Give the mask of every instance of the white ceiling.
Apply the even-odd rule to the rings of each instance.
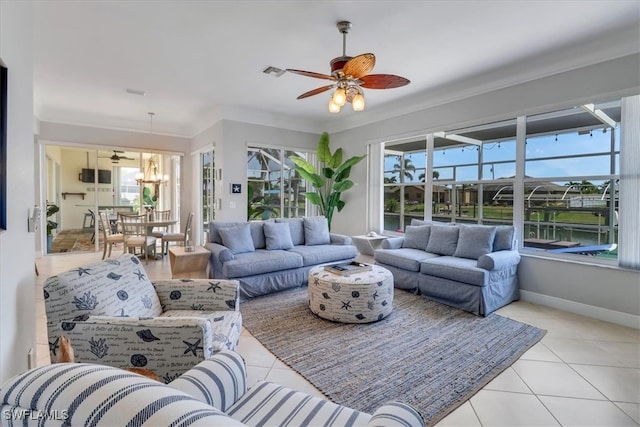
[[[193,137],[223,117],[312,131],[343,129],[463,96],[481,92],[640,51],[640,1],[559,1],[373,1],[39,1],[35,3],[35,54],[34,91],[35,113],[39,120],[113,128],[150,131],[148,111],[155,112],[153,132]],[[350,20],[354,25],[347,39],[347,54],[351,56],[372,51],[378,60],[373,73],[397,74],[412,80],[407,87],[385,90],[365,90],[366,110],[356,114],[347,105],[339,115],[326,111],[330,92],[297,101],[297,95],[328,83],[323,80],[287,73],[278,78],[261,73],[267,65],[330,74],[329,60],[342,54],[342,37],[335,25],[339,20]],[[146,91],[146,97],[128,94],[126,88]]]

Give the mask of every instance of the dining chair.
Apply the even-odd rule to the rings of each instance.
[[[108,256],[111,257],[112,246],[117,243],[124,243],[124,237],[122,233],[113,233],[109,217],[109,213],[105,211],[101,211],[99,214],[99,227],[102,232],[103,244],[104,246],[102,259],[104,260],[107,255],[107,247],[108,249]]]
[[[182,246],[187,246],[188,240],[190,235],[191,225],[194,214],[193,212],[190,212],[188,216],[187,220],[185,224],[184,232],[180,233],[165,233],[162,239],[164,248],[163,252],[165,255],[168,251],[169,242],[182,242]]]
[[[166,221],[171,220],[171,210],[153,210],[153,217],[155,221]],[[169,232],[169,225],[164,225],[162,226],[154,226],[151,233],[152,236],[158,239],[163,239],[164,235]],[[164,241],[161,241],[161,251],[164,245]],[[164,254],[163,250],[161,254]]]
[[[148,264],[149,252],[153,253],[154,259],[156,255],[156,246],[157,240],[155,237],[148,235],[147,220],[148,216],[144,214],[142,215],[120,215],[121,225],[124,238],[124,248],[123,253],[129,252],[135,254],[135,248],[140,247],[145,257],[145,263]]]

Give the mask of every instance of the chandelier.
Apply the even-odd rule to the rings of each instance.
[[[155,160],[149,159],[147,168],[145,172],[138,172],[135,177],[135,178],[139,185],[147,184],[151,184],[158,185],[167,182],[169,178],[168,175],[161,175]]]
[[[163,175],[159,172],[159,168],[156,162],[153,158],[149,158],[148,165],[144,172],[140,171],[135,175],[135,179],[139,185],[152,184],[156,186],[156,193],[157,191],[157,187],[160,184],[166,183],[169,179],[168,175]],[[149,111],[150,121],[150,135],[152,135],[152,122],[154,113]]]

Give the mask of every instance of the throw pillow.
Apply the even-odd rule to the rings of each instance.
[[[490,226],[484,226],[478,225],[476,226],[471,225],[467,226],[461,226],[457,247],[454,256],[462,258],[477,259],[483,255],[492,252],[496,233],[496,227]]]
[[[289,225],[288,223],[279,223],[264,223],[263,228],[266,241],[266,250],[283,250],[290,249],[294,247],[291,237]]]
[[[493,248],[494,251],[505,250],[510,250],[514,249],[515,230],[515,226],[505,225],[501,225],[496,227],[496,233]]]
[[[442,255],[451,256],[455,253],[458,240],[459,228],[454,226],[448,226],[432,225],[431,228],[429,239],[426,250],[427,252]]]
[[[230,250],[234,254],[249,252],[254,252],[255,250],[250,230],[250,226],[247,222],[246,224],[228,227],[220,228],[218,230],[222,240],[222,244]]]
[[[431,225],[424,225],[414,226],[410,225],[406,227],[405,234],[402,246],[404,248],[410,248],[422,250],[426,250],[429,239],[431,229]]]
[[[275,220],[278,223],[286,223],[290,228],[290,234],[293,245],[305,245],[305,239],[303,218],[291,218],[285,219],[279,218]]]
[[[312,217],[307,217],[303,218],[304,226],[305,245],[315,245],[330,244],[330,236],[326,217],[322,216],[316,216]]]

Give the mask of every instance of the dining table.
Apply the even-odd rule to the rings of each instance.
[[[154,227],[166,227],[174,225],[179,221],[177,219],[157,220],[152,219],[144,222],[139,225],[147,227],[147,234],[150,235]],[[119,219],[118,215],[114,214],[109,214],[108,216],[109,222],[113,233],[117,232],[117,228]]]

